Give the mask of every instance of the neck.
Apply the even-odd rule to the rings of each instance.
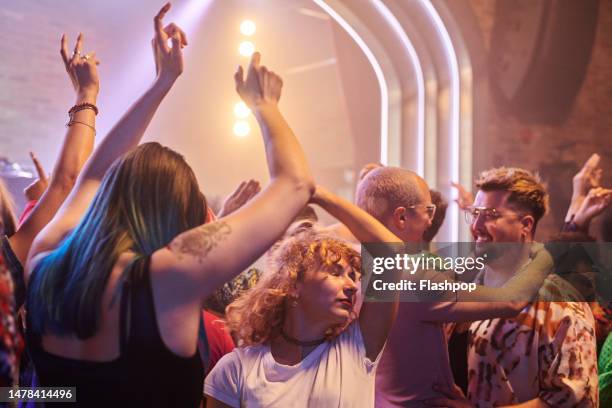
[[[317,341],[325,337],[325,333],[329,328],[329,323],[323,322],[322,321],[308,318],[307,314],[302,311],[299,306],[289,308],[285,315],[285,319],[282,330],[285,335],[300,342],[310,342]]]

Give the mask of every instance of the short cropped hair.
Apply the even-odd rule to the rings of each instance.
[[[424,199],[423,194],[423,190],[428,190],[427,185],[423,179],[415,173],[409,170],[396,167],[382,167],[371,170],[359,184],[357,189],[356,204],[383,223],[385,217],[390,214],[397,208],[401,206],[405,207],[410,205],[421,204]]]
[[[535,228],[538,222],[545,214],[548,210],[548,204],[549,198],[545,188],[539,176],[521,168],[504,167],[500,167],[484,171],[480,175],[476,183],[477,188],[485,192],[492,191],[506,191],[510,193],[507,200],[508,204],[516,208],[527,212],[535,218],[533,231],[535,234]]]

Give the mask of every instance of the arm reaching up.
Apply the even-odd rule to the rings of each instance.
[[[163,18],[170,8],[169,2],[158,13],[154,19],[155,36],[153,40],[153,47],[156,65],[156,77],[153,83],[149,88],[128,110],[99,145],[92,156],[79,178],[76,187],[53,220],[38,236],[29,256],[30,259],[38,254],[55,248],[66,234],[76,226],[85,212],[97,190],[106,171],[115,160],[127,151],[137,146],[162,101],[172,87],[174,83],[183,70],[183,60],[182,49],[187,43],[185,35],[181,29],[172,23],[163,28]],[[172,48],[166,43],[171,38]]]
[[[237,92],[255,115],[260,125],[263,137],[270,178],[270,183],[245,205],[220,220],[187,231],[177,236],[168,247],[159,250],[153,255],[152,272],[166,273],[169,281],[184,283],[180,290],[185,298],[193,302],[200,302],[209,295],[219,286],[241,272],[267,250],[284,232],[295,217],[307,203],[314,189],[314,185],[305,156],[298,141],[278,109],[278,103],[282,87],[282,79],[260,64],[260,54],[254,53],[245,79],[242,67],[234,75]]]
[[[402,241],[377,220],[365,211],[351,203],[317,185],[316,193],[311,201],[320,206],[348,227],[353,235],[362,243],[402,243]],[[396,317],[399,297],[397,292],[391,301],[379,302],[364,302],[359,315],[359,322],[366,350],[366,354],[369,359],[374,361],[383,348]]]
[[[71,191],[82,167],[93,149],[95,133],[95,118],[97,111],[95,107],[99,90],[99,82],[97,68],[98,62],[94,52],[82,55],[84,38],[81,33],[77,39],[72,56],[68,56],[66,35],[62,35],[60,53],[67,72],[75,89],[76,97],[75,105],[71,110],[71,115],[66,134],[61,149],[59,157],[48,184],[38,203],[16,233],[9,238],[11,248],[21,263],[25,263],[29,251],[35,238],[54,216]],[[32,157],[39,173],[39,180],[47,179],[45,173],[40,174],[39,164],[36,159]]]

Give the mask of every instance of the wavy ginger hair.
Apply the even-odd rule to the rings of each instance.
[[[361,258],[359,253],[343,242],[333,237],[324,234],[309,226],[301,225],[295,234],[291,234],[271,250],[272,267],[254,287],[228,306],[226,312],[227,326],[236,337],[240,346],[258,345],[269,342],[280,334],[283,325],[288,303],[297,297],[297,283],[303,280],[306,272],[319,269],[331,271],[335,265],[344,260],[356,270],[360,271]],[[331,327],[326,334],[328,340],[338,335],[347,325]]]

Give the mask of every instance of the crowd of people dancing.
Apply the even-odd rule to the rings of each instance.
[[[261,63],[261,54],[254,53],[246,70],[240,66],[234,76],[236,92],[256,117],[263,138],[270,182],[262,187],[254,180],[243,181],[215,215],[190,166],[179,153],[156,142],[140,142],[163,100],[183,72],[183,48],[189,45],[185,34],[178,25],[162,23],[171,6],[167,3],[154,18],[155,79],[94,149],[99,82],[95,52],[86,53],[82,34],[70,54],[66,35],[61,38],[61,57],[76,94],[59,157],[49,178],[33,155],[39,177],[26,191],[28,204],[17,222],[8,191],[0,184],[0,229],[3,237],[0,261],[0,380],[3,387],[76,387],[76,402],[66,402],[66,406],[253,407],[396,407],[444,406],[601,407],[612,405],[612,296],[593,282],[610,282],[610,262],[598,269],[584,246],[571,246],[561,255],[534,241],[536,227],[548,208],[548,191],[535,173],[511,166],[483,171],[476,181],[476,195],[455,183],[459,199],[450,204],[412,170],[371,163],[360,173],[353,204],[316,184],[299,141],[278,108],[284,81]],[[458,205],[465,213],[477,248],[499,243],[516,244],[494,256],[469,279],[478,284],[473,292],[443,293],[432,301],[401,301],[399,293],[383,301],[371,301],[364,295],[361,244],[416,246],[435,256],[431,243],[444,221],[447,205]],[[601,218],[601,242],[612,242],[612,190],[602,187],[601,156],[593,154],[573,180],[573,193],[566,222],[551,242],[592,243],[591,220]],[[443,281],[459,279],[452,271],[427,271],[428,278]],[[337,219],[337,225],[320,225],[313,205]],[[573,251],[570,270],[559,271],[559,258]],[[269,260],[267,268],[251,267],[264,254]]]

